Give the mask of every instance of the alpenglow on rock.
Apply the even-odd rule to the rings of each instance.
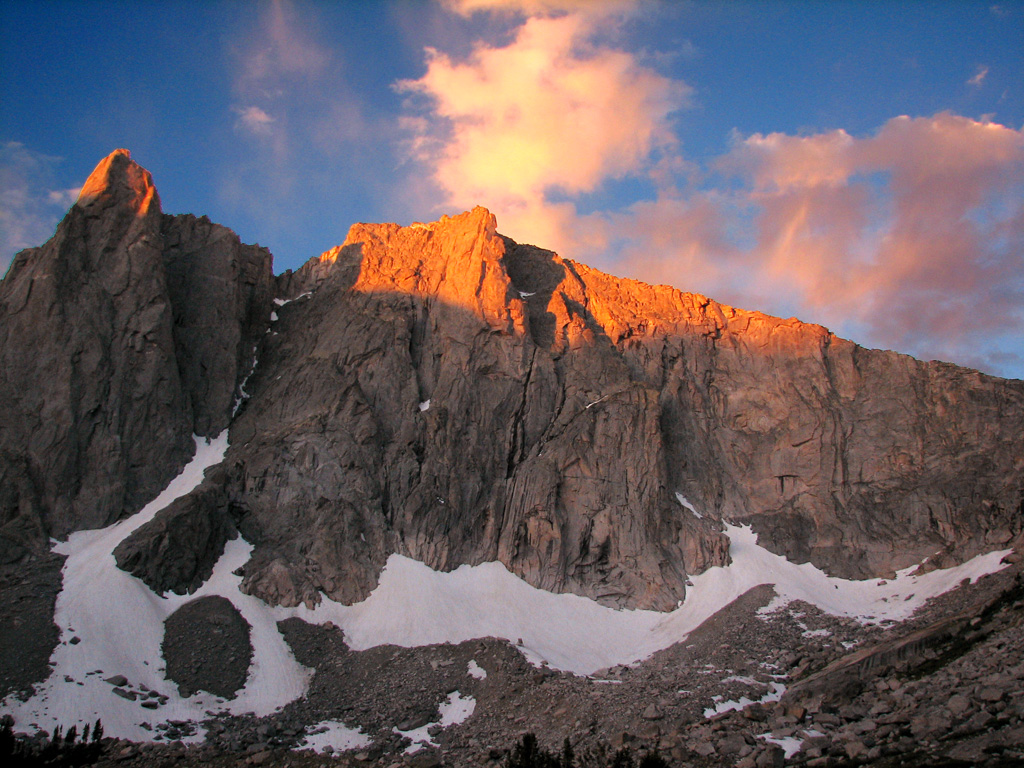
[[[854,345],[817,326],[727,307],[702,296],[617,278],[497,234],[494,216],[481,208],[427,225],[356,224],[343,245],[273,279],[268,254],[201,218],[161,216],[149,176],[122,152],[104,161],[129,192],[105,194],[111,183],[70,212],[48,245],[19,254],[0,290],[3,315],[0,393],[16,406],[3,417],[0,511],[9,558],[44,536],[104,524],[142,506],[188,457],[190,432],[208,435],[230,426],[227,456],[196,491],[174,503],[118,546],[117,563],[158,590],[191,591],[207,577],[226,540],[240,532],[256,548],[244,570],[243,589],[277,605],[360,600],[372,590],[389,553],[400,552],[439,570],[497,560],[536,587],[578,593],[614,606],[670,609],[685,597],[686,577],[729,560],[721,521],[748,522],[772,550],[846,577],[883,576],[925,558],[959,560],[1021,540],[1024,511],[1024,383]],[[252,360],[259,362],[245,386],[249,396],[232,416],[235,396]],[[29,381],[52,380],[30,395]]]
[[[132,161],[127,150],[117,150],[100,163],[84,185],[79,198],[45,245],[18,253],[0,287],[0,463],[0,562],[14,561],[52,536],[63,537],[76,529],[101,527],[137,510],[157,495],[188,461],[194,448],[192,433],[212,437],[228,426],[239,382],[251,369],[254,348],[264,329],[273,291],[272,259],[267,250],[242,244],[231,231],[194,216],[164,216],[150,174]]]

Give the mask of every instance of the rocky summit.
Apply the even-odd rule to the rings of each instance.
[[[18,253],[0,287],[0,522],[1,697],[23,734],[57,721],[84,722],[94,714],[62,703],[60,687],[93,686],[145,725],[151,739],[108,730],[107,759],[313,765],[316,722],[342,720],[367,738],[327,746],[362,764],[485,765],[524,759],[510,745],[528,730],[556,752],[566,738],[595,765],[625,748],[680,765],[862,764],[893,759],[994,764],[1024,756],[1024,671],[1019,551],[1024,551],[1024,382],[859,346],[819,326],[726,306],[700,295],[618,278],[499,234],[494,216],[483,207],[425,225],[355,224],[342,245],[275,277],[270,253],[203,217],[164,214],[149,173],[119,149],[101,162],[48,243]],[[610,614],[684,616],[727,574],[745,569],[736,533],[746,525],[755,535],[765,585],[706,609],[701,622],[631,661],[585,677],[538,663],[549,656],[509,630],[459,636],[461,643],[358,644],[354,630],[316,619],[326,609],[368,612],[401,557],[453,578],[497,565],[537,594],[569,595]],[[125,594],[168,605],[166,624],[138,631],[157,633],[163,666],[142,690],[125,670],[63,668],[90,646],[85,628],[65,626],[69,589],[94,568]],[[795,600],[781,573],[810,574],[837,593],[917,579],[946,584],[913,618],[860,614],[824,597]],[[306,669],[288,706],[259,714],[260,625],[249,611],[263,611],[288,663]],[[208,719],[160,717],[163,709],[208,693]],[[200,467],[198,449],[227,432],[222,453]],[[256,702],[247,717],[216,708],[237,696]],[[475,608],[465,603],[440,607],[456,626]],[[102,558],[81,559],[102,531],[111,543]],[[171,495],[167,485],[197,465],[195,482]],[[203,746],[134,746],[183,740]],[[897,598],[925,600],[921,587]]]

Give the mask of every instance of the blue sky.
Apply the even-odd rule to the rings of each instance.
[[[4,2],[0,4],[0,270],[16,250],[45,241],[95,163],[116,147],[126,147],[153,175],[166,212],[203,214],[272,250],[278,272],[339,244],[354,221],[426,221],[482,203],[496,212],[500,231],[618,274],[698,292],[737,306],[819,323],[861,343],[964,364],[1000,375],[1024,378],[1024,2],[581,2],[577,0],[445,0],[441,2]]]

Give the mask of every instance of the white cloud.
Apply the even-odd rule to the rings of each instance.
[[[41,245],[53,235],[56,226],[66,211],[77,199],[78,189],[55,189],[55,170],[61,159],[37,152],[18,142],[8,142],[0,146],[0,275],[5,273],[14,255],[22,249]]]
[[[652,173],[658,155],[673,152],[676,142],[668,116],[688,103],[690,88],[640,64],[631,53],[592,42],[595,25],[586,14],[571,14],[529,17],[517,28],[512,42],[502,46],[478,45],[468,57],[460,61],[428,48],[427,71],[420,79],[399,82],[400,89],[426,98],[426,108],[415,123],[411,145],[444,194],[447,207],[467,208],[480,203],[494,210],[509,233],[520,239],[562,249],[579,239],[571,233],[576,211],[572,198],[598,189],[606,180]]]
[[[241,129],[245,132],[258,136],[269,136],[274,119],[261,108],[257,106],[250,106],[246,107],[234,107],[233,109],[239,116],[235,126]]]
[[[76,202],[81,191],[81,187],[76,187],[62,190],[51,190],[47,196],[48,201],[63,208],[68,208]]]
[[[979,87],[981,86],[989,71],[989,67],[985,65],[979,65],[976,70],[976,74],[967,81],[967,84],[972,86]]]

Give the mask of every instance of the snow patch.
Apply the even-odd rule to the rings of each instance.
[[[329,747],[332,752],[338,752],[352,750],[367,747],[372,744],[372,740],[359,729],[353,729],[338,721],[326,720],[308,728],[308,732],[298,749],[311,749],[318,753],[322,753]]]
[[[276,306],[281,307],[298,300],[312,296],[312,291],[308,292],[305,292],[297,296],[293,299],[283,299],[277,298],[273,299],[273,302]]]
[[[519,294],[521,298],[527,298],[533,296],[537,292],[533,292],[519,291]]]
[[[582,675],[637,662],[682,640],[709,617],[756,585],[772,584],[778,596],[768,609],[777,610],[794,600],[803,600],[830,614],[875,624],[905,619],[931,597],[1005,567],[1000,561],[1008,550],[985,554],[954,568],[914,576],[910,567],[891,580],[851,581],[828,576],[810,564],[797,565],[759,546],[750,528],[726,525],[732,563],[694,576],[684,604],[671,613],[611,609],[579,595],[550,593],[531,586],[495,561],[441,573],[397,553],[389,557],[376,589],[362,602],[348,607],[324,597],[318,607],[272,607],[239,591],[240,578],[233,573],[247,561],[253,548],[240,537],[228,543],[210,578],[194,595],[161,597],[115,565],[112,551],[126,536],[201,482],[205,469],[221,461],[228,443],[224,435],[209,443],[197,439],[196,457],[159,497],[138,514],[107,529],[77,532],[55,549],[67,556],[55,617],[64,641],[51,656],[55,671],[28,702],[7,699],[2,708],[16,718],[19,727],[53,728],[103,720],[108,735],[147,741],[153,734],[141,726],[172,720],[203,720],[207,709],[264,716],[305,693],[311,672],[295,660],[278,630],[276,622],[293,616],[312,623],[332,622],[343,629],[348,646],[357,651],[385,644],[412,647],[498,636],[515,644],[530,662]],[[182,604],[206,595],[221,595],[232,602],[252,628],[253,661],[245,687],[229,703],[204,692],[183,700],[164,676],[160,647],[164,620]],[[153,711],[118,696],[102,678],[122,674],[136,690],[144,685],[167,696],[167,703]],[[456,694],[442,710],[442,724],[469,716],[476,702]],[[747,705],[750,700],[717,703],[708,716]],[[774,682],[762,702],[776,701],[785,687]],[[82,685],[64,683],[65,674]]]
[[[257,357],[258,346],[254,346],[253,353],[253,363],[249,371],[239,386],[239,390],[232,410],[232,419],[236,416],[240,407],[250,396],[246,390],[249,380],[257,368],[258,362],[258,355]],[[226,436],[225,438],[225,446],[226,444]]]
[[[821,637],[828,637],[832,635],[832,632],[826,628],[822,628],[820,629],[812,630],[808,629],[802,632],[802,637],[808,638]]]
[[[709,617],[755,586],[771,583],[778,595],[771,605],[776,610],[794,600],[803,600],[832,615],[852,617],[866,624],[907,618],[929,598],[957,586],[965,577],[973,580],[1006,567],[999,562],[1006,551],[988,553],[957,567],[915,576],[907,568],[894,580],[851,581],[829,576],[810,564],[794,564],[758,545],[751,528],[726,524],[732,563],[694,576],[684,604],[670,613],[640,610],[614,610],[577,595],[549,593],[531,586],[496,562],[460,567],[444,574],[396,553],[389,557],[375,590],[362,602],[348,607],[324,598],[316,608],[273,609],[280,618],[292,615],[312,623],[331,621],[344,630],[346,641],[354,651],[387,644],[405,647],[460,642],[483,637],[499,637],[517,645],[530,662],[585,676],[618,665],[635,663],[682,640]],[[908,600],[893,598],[913,594]]]
[[[725,678],[721,681],[723,684],[731,682],[738,682],[753,687],[766,687],[767,684],[748,676],[732,675]]]
[[[418,407],[421,412],[424,412],[430,409],[431,404],[431,400],[427,398],[427,400],[420,402]]]
[[[270,316],[270,320],[271,322],[275,322],[279,319],[277,314],[276,311],[272,311]]]
[[[911,566],[898,572],[895,579],[848,580],[829,576],[810,563],[794,564],[758,545],[756,536],[749,526],[726,525],[726,531],[730,538],[730,554],[739,560],[735,574],[752,587],[764,582],[774,585],[777,595],[770,604],[759,609],[759,614],[768,614],[780,610],[794,600],[803,600],[832,615],[853,618],[864,624],[879,624],[907,619],[928,600],[955,588],[966,578],[972,583],[983,576],[1008,567],[999,561],[1011,550],[997,551],[978,556],[958,566],[921,575],[913,573],[918,566]]]
[[[769,683],[771,690],[759,699],[753,700],[743,696],[738,700],[723,700],[719,695],[712,698],[716,703],[714,707],[704,709],[704,718],[711,718],[722,713],[735,710],[741,710],[755,703],[765,704],[779,701],[786,690],[785,686],[776,682]]]
[[[677,501],[685,508],[691,511],[697,519],[702,519],[703,515],[697,511],[693,505],[678,491],[675,494]]]
[[[488,673],[473,659],[468,664],[467,674],[475,679],[482,680],[486,679]]]
[[[266,715],[305,692],[310,672],[296,662],[277,629],[275,616],[262,602],[239,592],[240,578],[232,573],[248,560],[252,547],[240,538],[228,543],[209,580],[192,595],[156,595],[141,581],[116,567],[112,551],[125,538],[177,498],[189,492],[201,482],[205,470],[221,461],[227,446],[227,432],[210,442],[196,437],[196,456],[155,500],[134,516],[103,529],[76,532],[54,549],[68,557],[63,568],[63,585],[56,602],[54,621],[61,630],[61,641],[51,656],[53,674],[23,703],[12,696],[3,702],[3,709],[15,717],[19,731],[29,726],[50,731],[57,725],[67,726],[102,720],[107,735],[141,741],[151,740],[152,731],[142,727],[172,720],[203,720],[207,709]],[[183,604],[207,595],[221,595],[229,599],[252,627],[253,662],[244,688],[229,703],[207,692],[181,699],[175,686],[165,678],[161,653],[164,620]],[[140,690],[143,685],[168,697],[166,704],[154,710],[143,709],[140,702],[118,697],[104,678],[122,674],[129,681],[124,688]],[[185,741],[201,741],[202,729]],[[65,683],[66,675],[81,685]],[[81,639],[76,645],[69,642],[75,636]]]
[[[476,702],[474,698],[470,696],[463,697],[457,690],[448,695],[448,700],[440,705],[439,710],[441,716],[440,725],[445,728],[465,722],[475,711]]]
[[[448,699],[439,705],[440,720],[404,732],[394,727],[393,732],[410,739],[412,743],[405,749],[405,754],[412,754],[428,746],[438,746],[428,731],[437,726],[447,728],[464,722],[473,714],[476,704],[475,698],[469,696],[463,697],[458,690],[448,693]]]
[[[803,740],[795,736],[779,737],[775,737],[768,733],[756,737],[765,741],[782,747],[785,753],[785,759],[788,759],[799,752],[802,748]]]

